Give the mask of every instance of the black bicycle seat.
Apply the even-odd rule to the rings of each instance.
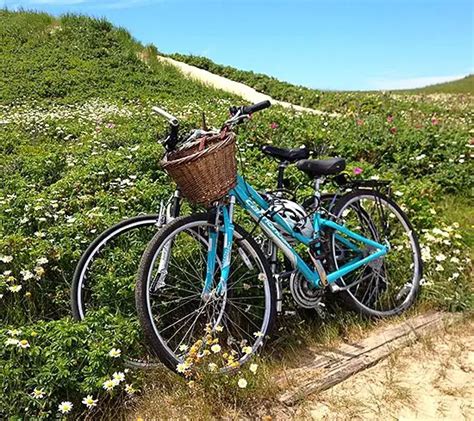
[[[261,151],[267,155],[280,160],[290,162],[295,162],[303,159],[307,159],[309,156],[309,151],[306,147],[296,148],[282,148],[270,145],[265,145],[261,147]]]

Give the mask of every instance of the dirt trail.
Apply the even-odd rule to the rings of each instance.
[[[285,418],[323,420],[474,420],[474,322],[470,321],[454,327],[433,337],[424,338],[412,346],[395,353],[386,360],[367,370],[355,375],[344,382],[318,395],[311,397],[292,414],[287,413],[276,418]]]
[[[296,111],[320,115],[327,115],[333,117],[339,116],[337,113],[329,113],[322,111],[295,105],[287,102],[276,100],[269,96],[256,91],[256,90],[242,83],[233,81],[221,76],[212,73],[208,71],[167,57],[158,56],[158,59],[164,62],[172,65],[178,68],[186,76],[204,83],[215,88],[234,94],[243,98],[250,103],[256,103],[261,101],[268,100],[273,104],[279,105],[286,108],[292,109]]]

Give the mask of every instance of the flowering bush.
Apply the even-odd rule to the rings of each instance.
[[[0,362],[0,387],[5,392],[0,395],[0,407],[3,414],[21,414],[25,417],[53,418],[58,410],[64,414],[68,413],[74,408],[77,414],[94,410],[100,396],[102,405],[134,393],[132,384],[137,380],[138,373],[130,373],[124,367],[123,359],[116,347],[121,346],[126,352],[131,350],[137,336],[138,324],[127,320],[116,320],[104,313],[88,317],[87,322],[75,323],[68,318],[51,321],[42,321],[12,329],[0,328]]]
[[[119,300],[127,306],[123,313],[112,317],[106,308],[79,324],[70,319],[69,300],[70,284],[74,268],[82,252],[99,232],[125,217],[157,211],[160,200],[174,189],[157,164],[163,152],[155,137],[164,131],[164,122],[150,115],[150,106],[158,104],[178,116],[186,127],[197,125],[204,110],[210,125],[216,126],[225,119],[229,105],[241,104],[242,100],[185,79],[179,72],[154,60],[154,48],[145,49],[124,32],[103,21],[71,15],[56,19],[44,14],[0,12],[2,43],[0,70],[5,77],[0,94],[0,301],[0,415],[32,418],[77,417],[84,411],[92,414],[140,389],[141,373],[125,372],[124,356],[143,352],[133,309],[134,275],[145,240],[112,255],[98,267],[103,281],[100,299]],[[473,241],[463,232],[472,222],[457,227],[442,206],[449,194],[462,204],[472,185],[473,110],[471,96],[320,93],[308,91],[308,104],[339,113],[339,117],[299,114],[275,107],[260,114],[239,132],[239,147],[244,173],[258,188],[274,188],[276,163],[263,158],[257,147],[266,142],[292,147],[304,144],[324,155],[341,155],[348,159],[349,171],[358,177],[393,178],[393,191],[421,235],[426,266],[422,297],[426,305],[463,310],[471,305],[468,285],[469,261],[466,253]],[[213,344],[200,369],[196,388],[206,385],[224,397],[238,390],[244,395],[259,383],[261,367],[249,365],[238,376],[214,375],[208,364],[222,364],[224,351]],[[294,185],[305,183],[298,192],[302,199],[310,193],[308,180],[292,166],[287,175]],[[301,90],[287,86],[292,93]]]
[[[225,344],[220,345],[219,334],[223,328],[217,325],[213,331],[208,324],[201,340],[196,341],[190,348],[183,346],[181,351],[185,352],[184,362],[176,366],[176,371],[184,376],[188,386],[197,393],[202,394],[215,401],[230,402],[237,399],[243,401],[251,398],[253,391],[272,387],[268,383],[268,378],[264,375],[257,375],[260,365],[255,361],[255,357],[250,355],[253,351],[251,347],[243,343],[240,352],[228,350]],[[248,357],[244,366],[239,363],[240,357]],[[255,337],[263,334],[260,332],[254,332]]]

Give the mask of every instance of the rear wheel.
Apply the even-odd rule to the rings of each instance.
[[[393,316],[402,313],[413,304],[419,291],[422,274],[421,253],[417,237],[406,215],[394,201],[378,192],[370,190],[356,190],[340,198],[336,204],[333,213],[339,222],[351,230],[388,247],[389,251],[386,255],[372,261],[340,278],[336,283],[344,290],[337,294],[349,307],[365,315],[377,317]],[[335,271],[352,260],[363,258],[374,252],[374,248],[357,242],[357,251],[347,246],[344,240],[356,242],[340,232],[333,232],[330,236],[329,246]]]
[[[126,316],[135,314],[133,303],[133,294],[137,263],[146,245],[156,232],[157,228],[158,214],[136,216],[120,222],[100,234],[89,246],[81,257],[74,272],[71,290],[71,307],[73,315],[76,320],[83,320],[87,313],[105,308],[112,313],[120,313]]]
[[[78,322],[88,316],[103,318],[111,316],[109,323],[118,323],[124,318],[131,320],[136,320],[136,310],[134,304],[134,292],[137,268],[140,257],[147,244],[156,232],[160,215],[154,214],[133,217],[120,222],[101,233],[89,246],[81,257],[74,272],[71,290],[71,305],[73,316]],[[158,363],[151,360],[144,346],[138,343],[135,350],[127,352],[125,363],[129,368],[152,368]]]

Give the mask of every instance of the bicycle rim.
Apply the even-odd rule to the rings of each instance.
[[[268,278],[271,274],[264,258],[243,236],[240,229],[236,228],[231,263],[231,270],[226,292],[222,296],[215,294],[208,300],[203,299],[202,290],[207,265],[208,235],[211,225],[203,219],[185,223],[163,236],[158,242],[156,250],[151,254],[146,273],[146,318],[150,323],[152,331],[152,344],[166,364],[173,368],[187,359],[189,349],[205,337],[205,332],[212,332],[218,339],[222,352],[233,356],[232,360],[242,364],[262,345],[265,333],[269,330],[274,312],[274,302]],[[159,270],[161,257],[168,246],[170,251],[166,275],[163,277]],[[218,258],[213,279],[213,289],[217,285],[220,273],[220,262]]]
[[[391,200],[375,192],[355,192],[342,199],[342,205],[337,206],[336,216],[341,219],[346,227],[367,237],[389,247],[388,254],[369,263],[339,279],[338,284],[347,289],[342,293],[352,301],[361,312],[374,316],[386,316],[398,314],[410,306],[413,302],[419,287],[422,269],[419,246],[416,236],[407,218],[398,206]],[[333,232],[331,244],[334,263],[336,270],[345,263],[356,257],[365,257],[375,250],[370,247],[360,245],[361,250],[357,253],[342,245]]]

